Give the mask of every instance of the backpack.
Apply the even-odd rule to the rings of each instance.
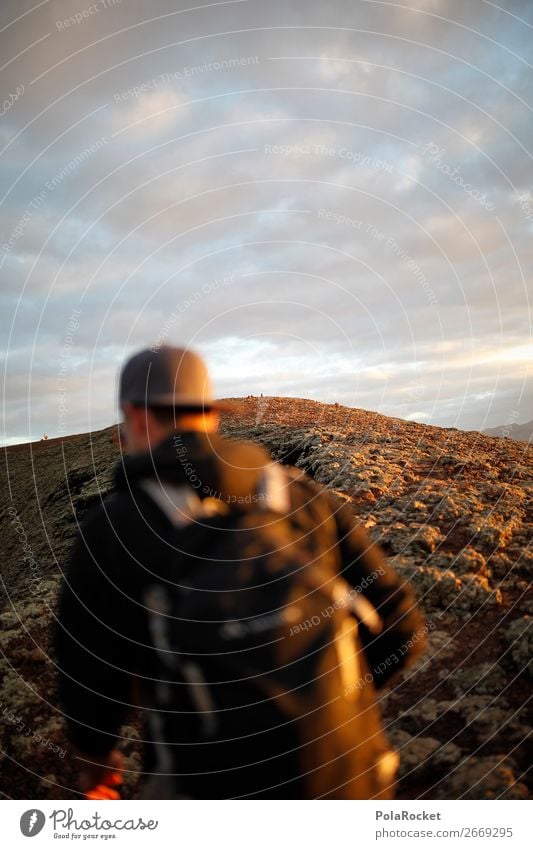
[[[310,534],[289,508],[290,472],[276,464],[269,465],[255,494],[247,504],[228,504],[216,498],[199,499],[190,488],[176,490],[172,509],[156,481],[143,481],[144,488],[178,527],[172,565],[173,580],[148,584],[144,592],[149,631],[157,655],[152,733],[159,751],[159,769],[181,774],[195,796],[250,795],[256,797],[355,799],[392,798],[398,758],[385,739],[369,668],[358,632],[360,622],[376,634],[382,628],[379,615],[365,597],[353,590],[340,576],[333,516],[330,530],[334,543],[318,552]]]

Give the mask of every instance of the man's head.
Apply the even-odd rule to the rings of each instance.
[[[152,449],[172,433],[191,431],[214,432],[218,426],[218,418],[213,397],[211,383],[206,365],[196,353],[187,349],[164,346],[158,349],[148,349],[140,352],[127,361],[121,372],[119,386],[119,401],[124,417],[122,429],[128,451],[132,453],[143,453]]]

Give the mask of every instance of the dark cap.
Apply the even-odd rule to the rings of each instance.
[[[130,403],[147,407],[162,406],[166,407],[211,409],[215,406],[211,383],[206,364],[199,355],[188,349],[166,346],[155,349],[146,349],[132,356],[122,368],[119,384],[119,404]]]

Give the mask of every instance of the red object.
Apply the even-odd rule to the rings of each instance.
[[[103,782],[90,789],[85,795],[86,799],[93,800],[120,800],[120,792],[116,789],[112,789],[120,786],[122,783],[122,775],[117,772],[112,772],[105,778]]]

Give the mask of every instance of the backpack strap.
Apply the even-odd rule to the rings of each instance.
[[[220,499],[209,497],[201,499],[191,486],[169,482],[153,478],[142,478],[137,485],[153,500],[175,527],[185,527],[197,520],[217,515],[225,515],[231,511],[238,512],[240,505],[230,505]],[[253,495],[258,509],[283,515],[290,512],[289,479],[283,467],[275,461],[266,465],[261,471],[256,489]]]
[[[255,493],[259,504],[260,509],[267,510],[275,513],[284,514],[289,514],[291,506],[289,491],[289,479],[284,468],[278,462],[273,462],[265,466],[261,474],[257,488]]]
[[[214,498],[206,498],[202,500],[190,486],[176,484],[151,478],[144,478],[139,481],[139,486],[157,505],[164,514],[175,527],[183,528],[197,520],[215,515],[228,513],[228,506],[223,502]]]

